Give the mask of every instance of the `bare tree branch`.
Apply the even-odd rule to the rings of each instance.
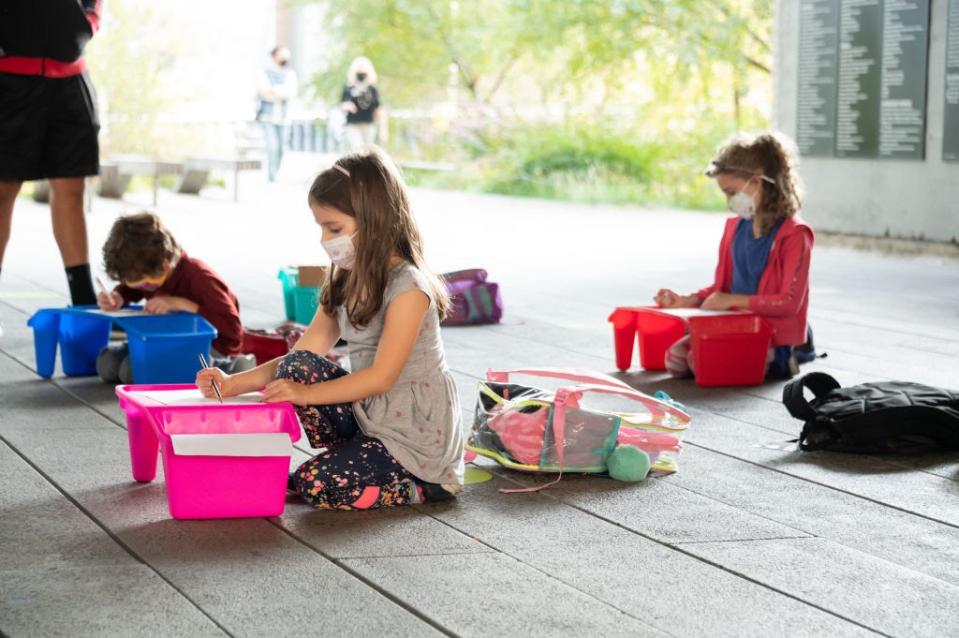
[[[745,55],[743,57],[747,64],[759,70],[768,74],[772,74],[772,69],[768,66],[760,62],[749,56]]]
[[[491,102],[493,96],[498,90],[505,79],[507,74],[515,63],[519,57],[514,51],[510,56],[507,62],[496,77],[486,96],[485,101],[487,103]]]
[[[437,16],[432,7],[428,2],[426,8],[434,22],[448,55],[458,70],[467,88],[475,99],[479,99],[477,92],[477,80],[469,69],[467,64],[462,60],[454,47],[441,19]]]
[[[768,53],[772,53],[772,48],[765,38],[764,38],[751,29],[747,23],[738,15],[734,16],[727,6],[719,4],[714,0],[708,0],[709,4],[720,12],[726,19],[735,18],[740,20],[747,34]]]

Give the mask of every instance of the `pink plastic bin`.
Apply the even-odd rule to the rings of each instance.
[[[177,519],[260,517],[281,515],[284,508],[291,449],[284,451],[283,439],[274,435],[283,434],[293,443],[300,438],[301,430],[294,408],[290,403],[226,405],[167,405],[139,393],[196,389],[190,384],[170,385],[130,385],[116,387],[120,406],[126,412],[133,479],[147,483],[155,478],[158,451],[162,455],[170,515]]]

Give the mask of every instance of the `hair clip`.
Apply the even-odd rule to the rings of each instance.
[[[338,164],[334,164],[333,167],[349,178],[351,176],[349,171],[340,165]]]

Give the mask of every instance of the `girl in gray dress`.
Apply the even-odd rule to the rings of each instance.
[[[450,303],[444,285],[424,264],[422,244],[402,179],[391,161],[376,151],[346,156],[315,178],[308,201],[333,264],[322,292],[321,305],[307,330],[290,354],[233,376],[214,369],[200,370],[196,383],[206,395],[212,396],[214,382],[225,396],[264,389],[264,401],[292,401],[313,447],[326,450],[300,466],[291,476],[291,487],[313,506],[326,509],[363,509],[451,498],[463,488],[463,458],[462,414],[456,389],[445,360],[439,325]],[[342,337],[348,341],[352,374],[322,356]]]

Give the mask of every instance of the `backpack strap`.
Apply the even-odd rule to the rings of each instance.
[[[822,372],[811,372],[786,384],[783,390],[783,403],[793,417],[805,421],[809,421],[815,419],[817,415],[815,411],[804,396],[804,389],[809,388],[817,399],[833,390],[842,387],[832,376]]]

